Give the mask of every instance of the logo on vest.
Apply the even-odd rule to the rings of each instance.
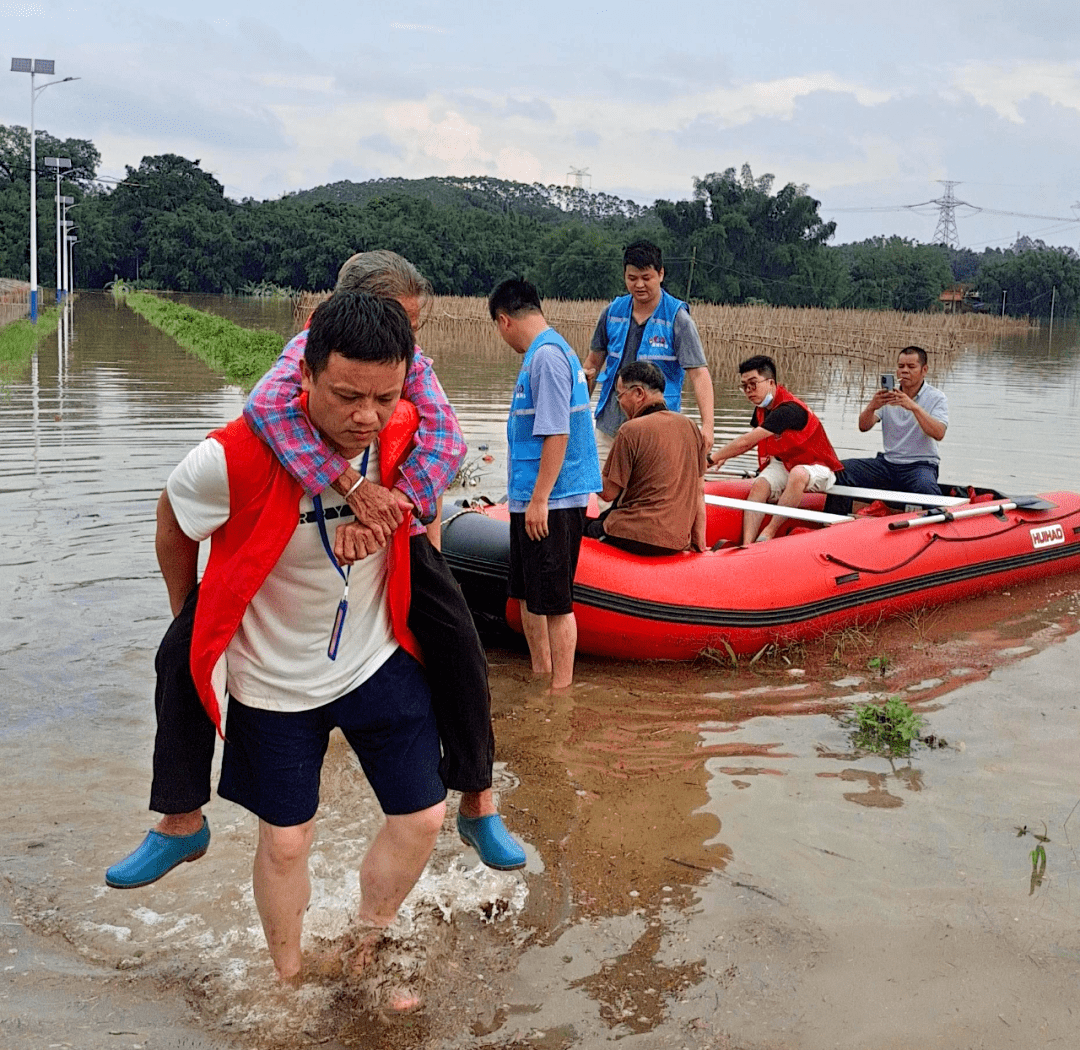
[[[1065,540],[1064,528],[1061,524],[1030,529],[1030,533],[1033,549],[1037,549],[1064,544]]]
[[[668,344],[666,337],[660,334],[654,334],[648,339],[649,346],[653,348],[667,348]]]

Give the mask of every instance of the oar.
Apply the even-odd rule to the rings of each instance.
[[[1013,509],[1046,510],[1054,509],[1057,505],[1035,496],[1012,497],[1003,503],[986,503],[955,511],[948,510],[937,513],[929,513],[918,517],[897,522],[890,522],[888,527],[890,531],[895,531],[923,525],[932,524],[975,517],[990,514],[1000,514]]]
[[[784,517],[822,524],[831,524],[855,520],[850,516],[832,514],[795,507],[786,507],[753,501],[706,494],[704,498],[706,503],[731,509],[757,511],[768,515]]]
[[[842,485],[834,485],[827,490],[827,495],[835,495],[855,498],[863,500],[879,500],[886,502],[932,507],[950,507],[970,502],[965,498],[954,497],[867,488]]]

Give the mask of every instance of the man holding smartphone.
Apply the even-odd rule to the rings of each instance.
[[[883,375],[881,387],[859,414],[859,429],[863,432],[871,430],[880,419],[882,425],[883,451],[874,458],[844,460],[836,481],[843,485],[940,496],[938,484],[939,455],[938,444],[944,437],[948,426],[948,402],[944,393],[927,382],[928,362],[926,351],[918,346],[907,346],[899,352],[894,383],[892,376]],[[851,500],[841,497],[830,497],[829,509],[841,514],[850,512]]]

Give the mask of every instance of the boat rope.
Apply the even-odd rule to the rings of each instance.
[[[999,536],[1025,526],[1052,524],[1075,516],[1077,511],[1071,511],[1053,518],[1043,518],[1036,520],[1019,518],[997,532],[968,536],[947,536],[932,532],[923,547],[901,562],[888,568],[872,568],[857,566],[828,553],[823,554],[826,561],[855,572],[870,574],[886,574],[904,568],[927,551],[938,540],[948,543],[958,543],[980,541]]]
[[[886,568],[871,568],[854,565],[829,553],[824,554],[825,560],[854,572],[870,574],[885,574],[893,572],[905,567],[919,557],[932,546],[935,541],[941,538],[938,534],[932,533],[928,541],[920,549],[904,560],[897,564]]]

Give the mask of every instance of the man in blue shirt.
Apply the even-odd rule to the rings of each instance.
[[[618,430],[627,417],[614,394],[618,370],[637,360],[647,360],[659,367],[665,379],[665,401],[667,409],[679,413],[684,376],[689,375],[697,402],[706,449],[713,447],[714,397],[712,382],[699,335],[686,304],[663,290],[664,269],[660,247],[645,240],[630,244],[624,251],[624,280],[628,294],[615,299],[600,315],[585,364],[585,372],[591,386],[599,382],[601,389],[596,408],[596,439],[601,458],[606,459]]]
[[[521,278],[511,278],[498,285],[489,298],[489,310],[503,340],[524,358],[516,384],[507,427],[509,454],[510,566],[509,595],[520,603],[522,621],[535,673],[551,673],[553,690],[571,686],[577,631],[573,608],[573,583],[590,493],[598,492],[602,485],[590,413],[588,384],[576,354],[545,320],[536,287]]]
[[[837,484],[940,496],[938,484],[939,455],[938,444],[944,437],[948,426],[948,402],[944,393],[927,382],[928,362],[926,351],[918,346],[907,346],[899,352],[896,370],[897,389],[879,389],[859,414],[859,430],[867,432],[880,420],[882,426],[883,452],[870,459],[849,459],[842,461],[843,470],[837,476]],[[829,509],[841,513],[850,513],[851,499],[830,496]]]

